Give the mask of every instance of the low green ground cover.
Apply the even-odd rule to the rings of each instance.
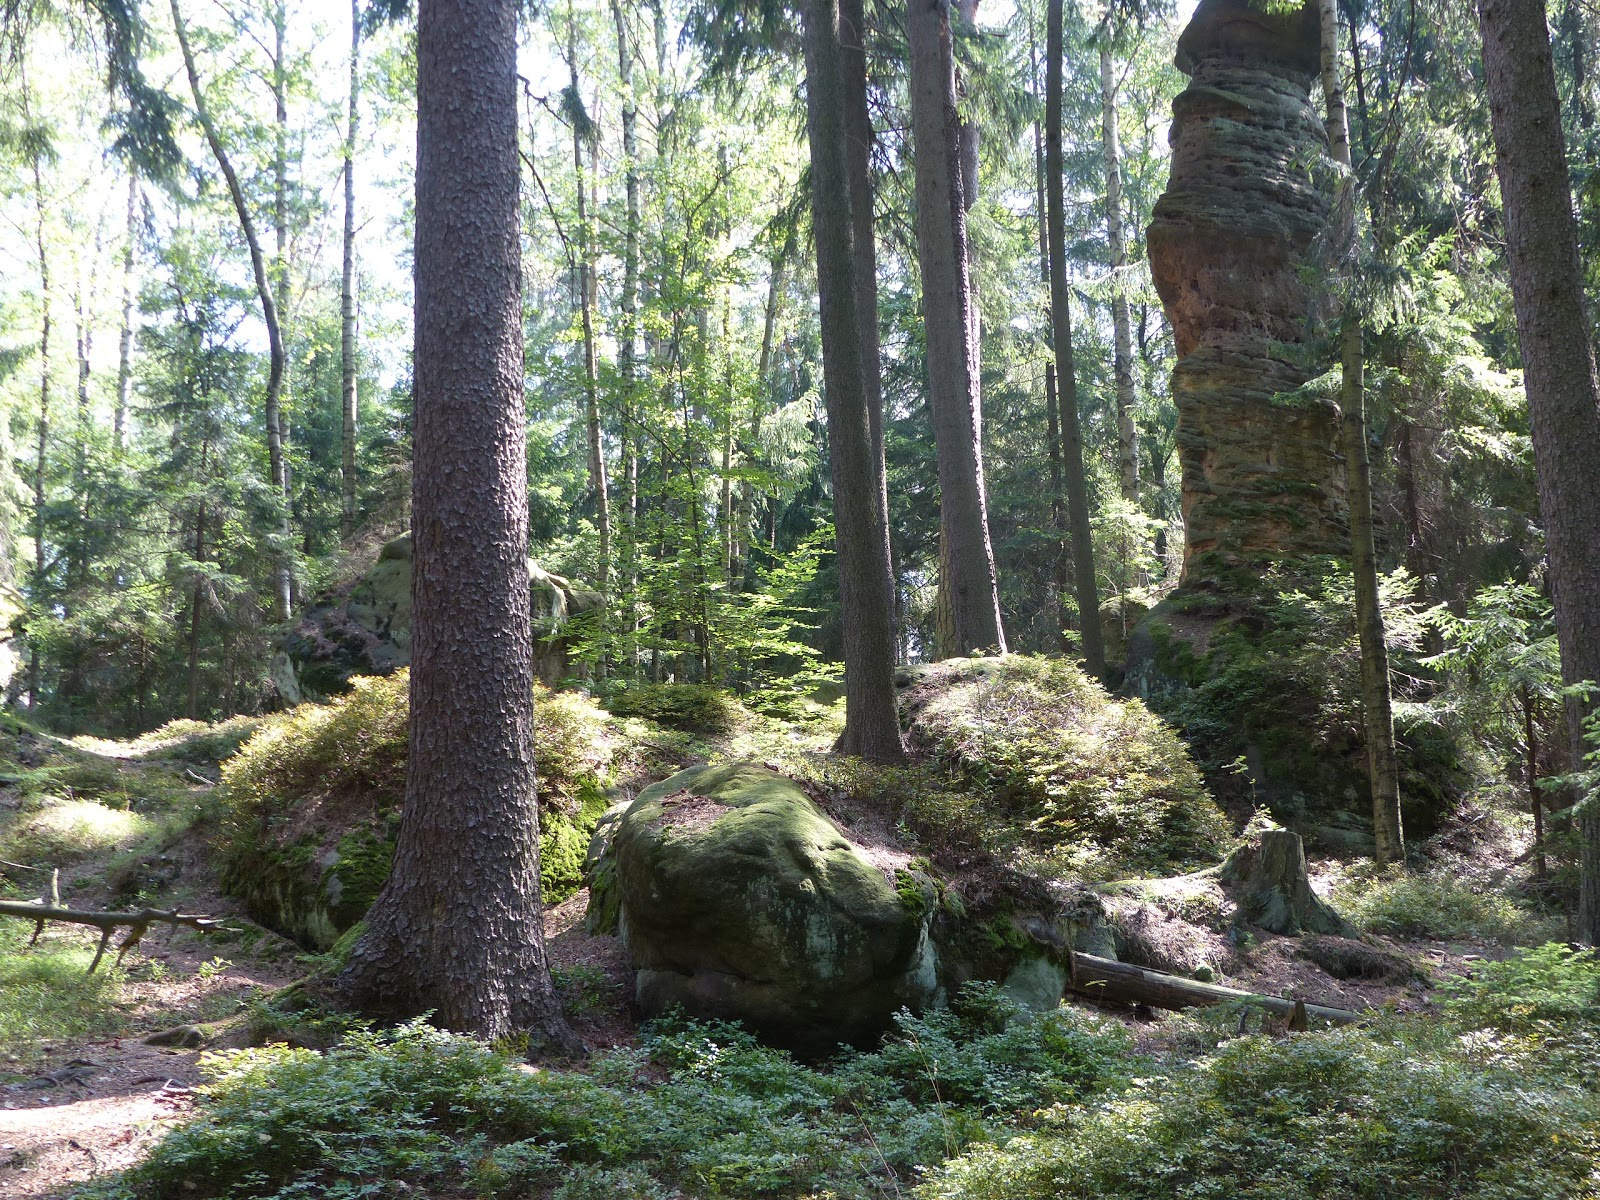
[[[992,988],[968,989],[951,1011],[905,1018],[880,1049],[808,1066],[729,1026],[669,1020],[647,1028],[641,1047],[600,1054],[578,1069],[523,1069],[508,1052],[412,1023],[383,1033],[359,1029],[329,1053],[278,1046],[211,1056],[196,1118],[167,1137],[141,1167],[86,1189],[84,1200],[328,1197],[333,1200],[441,1187],[484,1197],[922,1197],[926,1200],[1223,1200],[1579,1200],[1600,1195],[1600,963],[1558,945],[1522,952],[1449,989],[1437,1019],[1382,1019],[1371,1026],[1291,1035],[1236,1035],[1234,1013],[1171,1018],[1153,1040],[1168,1051],[1138,1054],[1121,1024],[1080,1009],[1020,1018]]]

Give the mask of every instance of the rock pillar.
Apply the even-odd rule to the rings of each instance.
[[[1174,102],[1170,185],[1155,206],[1147,243],[1154,281],[1175,332],[1178,361],[1173,377],[1186,533],[1183,586],[1237,590],[1239,575],[1267,561],[1349,551],[1343,464],[1337,452],[1337,410],[1332,401],[1282,399],[1322,369],[1305,352],[1312,293],[1311,245],[1328,221],[1332,198],[1324,127],[1308,93],[1320,65],[1316,6],[1269,16],[1242,0],[1203,0],[1178,43],[1177,65],[1191,80]]]

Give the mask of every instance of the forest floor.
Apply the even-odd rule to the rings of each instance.
[[[82,909],[125,909],[151,903],[229,919],[229,931],[214,933],[155,926],[118,966],[110,953],[97,975],[86,974],[97,934],[80,926],[50,925],[32,947],[26,922],[0,921],[0,1197],[35,1200],[65,1195],[76,1182],[133,1164],[191,1111],[206,1049],[235,1048],[286,1035],[265,1003],[272,993],[313,971],[320,961],[246,919],[221,892],[206,850],[205,817],[214,765],[171,756],[162,746],[102,742],[36,747],[31,755],[24,734],[19,777],[0,785],[0,862],[21,855],[62,862],[58,885],[63,902]],[[1265,935],[1234,948],[1211,929],[1160,913],[1160,937],[1196,940],[1220,982],[1262,994],[1290,994],[1337,1007],[1426,1012],[1439,981],[1471,971],[1473,961],[1504,956],[1502,942],[1484,937],[1368,939],[1417,968],[1400,979],[1335,978],[1305,954],[1298,940]],[[597,1051],[636,1043],[639,1025],[630,1007],[631,972],[619,939],[584,932],[585,891],[546,911],[549,954],[557,985],[580,1036]],[[44,828],[26,794],[43,783],[64,788],[66,800],[43,812],[70,810],[75,822]],[[1163,1019],[1157,1014],[1119,1010],[1142,1046],[1160,1046]],[[43,879],[1,865],[6,896],[17,898],[41,894]],[[1343,867],[1329,861],[1314,880],[1322,891],[1338,885]],[[125,804],[119,809],[81,798],[89,791]]]

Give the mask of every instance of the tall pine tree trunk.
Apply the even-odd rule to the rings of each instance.
[[[361,0],[352,0],[346,135],[344,151],[344,209],[341,286],[341,535],[348,540],[355,532],[357,484],[356,449],[358,411],[357,377],[357,282],[355,161],[359,122],[360,56],[362,25]]]
[[[846,724],[836,749],[878,761],[897,762],[904,757],[894,694],[894,588],[891,574],[882,445],[875,442],[867,377],[871,370],[862,347],[856,238],[850,180],[848,118],[843,100],[839,0],[806,0],[804,11],[808,137],[812,168],[812,195],[830,459],[836,505],[836,539],[844,640]]]
[[[973,344],[968,242],[961,165],[961,124],[957,110],[949,0],[908,0],[907,35],[910,53],[912,130],[915,153],[918,257],[921,272],[928,394],[934,427],[940,491],[942,592],[949,611],[949,653],[1006,652],[994,562],[989,538],[978,414],[979,390],[977,346]]]
[[[1478,0],[1484,63],[1503,202],[1507,252],[1524,370],[1563,677],[1567,684],[1600,683],[1600,486],[1600,390],[1586,312],[1570,186],[1544,0]],[[1600,946],[1600,813],[1589,795],[1579,816],[1581,885],[1575,932],[1586,943]],[[1566,704],[1572,762],[1581,764],[1585,749],[1583,725],[1595,705],[1571,695]]]
[[[1072,544],[1075,587],[1085,667],[1092,676],[1104,678],[1105,669],[1083,452],[1065,260],[1065,211],[1063,187],[1062,110],[1063,84],[1063,25],[1062,0],[1047,0],[1045,173],[1052,331],[1063,442],[1061,455]]]
[[[264,415],[269,455],[269,479],[275,492],[284,498],[281,532],[285,546],[275,572],[274,619],[287,622],[293,609],[292,572],[287,558],[289,537],[287,499],[288,479],[284,452],[280,406],[286,363],[286,356],[277,300],[255,222],[234,167],[224,148],[206,101],[178,0],[169,0],[173,21],[198,120],[215,161],[223,175],[249,251],[256,288],[268,336],[269,369],[264,408]]]
[[[1109,45],[1102,45],[1099,53],[1102,114],[1102,128],[1107,216],[1107,239],[1114,286],[1112,302],[1113,334],[1113,365],[1118,435],[1120,489],[1123,500],[1136,507],[1140,504],[1140,488],[1137,433],[1134,421],[1135,391],[1130,314],[1125,288],[1128,256],[1123,224],[1123,200],[1121,155],[1115,65]]]
[[[1374,821],[1375,858],[1379,866],[1404,862],[1405,854],[1399,794],[1388,654],[1379,596],[1364,389],[1363,331],[1359,314],[1346,308],[1341,320],[1341,438],[1346,464],[1356,618],[1360,644],[1363,729],[1367,750]],[[1348,171],[1352,165],[1346,104],[1339,69],[1337,0],[1320,0],[1322,76],[1332,157]],[[1350,190],[1343,206],[1347,228],[1341,232],[1341,241],[1354,244],[1357,195],[1352,177],[1343,185]]]
[[[421,0],[417,28],[417,135],[415,269],[414,563],[409,747],[405,803],[392,871],[338,980],[346,1003],[383,1016],[433,1011],[437,1023],[487,1039],[525,1030],[537,1038],[573,1045],[548,972],[541,908],[533,746],[533,665],[527,561],[528,533],[516,100],[517,5],[511,0]]]

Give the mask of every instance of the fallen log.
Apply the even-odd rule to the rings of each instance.
[[[95,973],[116,930],[126,927],[129,931],[118,947],[117,964],[121,962],[128,951],[137,945],[152,924],[163,923],[206,931],[224,928],[227,923],[222,919],[182,913],[176,910],[143,909],[137,912],[91,912],[29,902],[0,901],[0,915],[35,921],[36,926],[30,945],[37,941],[47,921],[81,924],[100,929],[101,935],[96,954],[88,969],[88,974]]]
[[[1143,968],[1083,953],[1071,954],[1069,988],[1075,993],[1099,1000],[1174,1010],[1242,1002],[1297,1021],[1320,1020],[1337,1024],[1359,1023],[1370,1018],[1368,1014],[1286,998],[1268,996]]]

